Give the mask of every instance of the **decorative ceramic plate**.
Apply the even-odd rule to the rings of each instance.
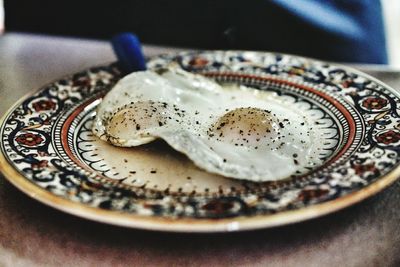
[[[59,80],[46,86],[18,103],[4,116],[0,130],[2,155],[0,159],[1,169],[10,182],[35,199],[66,212],[97,221],[129,227],[166,231],[203,232],[232,231],[276,226],[300,221],[326,214],[351,205],[379,191],[393,182],[400,174],[400,135],[399,94],[380,82],[360,72],[343,67],[294,56],[265,53],[232,51],[226,52],[190,52],[156,57],[149,60],[148,65],[150,69],[176,62],[185,70],[202,74],[221,83],[232,82],[275,93],[287,103],[302,111],[328,130],[317,140],[325,146],[320,156],[324,163],[304,174],[290,177],[282,181],[258,183],[229,179],[200,170],[191,161],[162,142],[158,142],[135,148],[119,148],[97,139],[90,131],[96,109],[102,98],[122,76],[116,64],[90,69]]]

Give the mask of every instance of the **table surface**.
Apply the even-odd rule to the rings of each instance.
[[[0,266],[182,266],[360,266],[400,266],[400,182],[395,182],[392,186],[363,202],[330,215],[304,222],[286,226],[262,230],[235,233],[213,234],[183,234],[154,232],[122,228],[93,222],[60,212],[31,199],[16,189],[0,173]],[[110,45],[106,42],[91,40],[42,36],[17,33],[8,33],[0,37],[0,112],[1,116],[18,99],[29,92],[64,75],[73,73],[91,66],[115,61]],[[368,66],[358,66],[363,70],[380,79],[395,88],[400,88],[400,72]],[[145,45],[143,50],[147,56],[178,50],[170,48]]]

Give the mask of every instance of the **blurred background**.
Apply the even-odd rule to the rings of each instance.
[[[205,49],[241,49],[283,52],[342,62],[384,64],[400,67],[400,0],[394,0],[265,0],[254,1],[222,0],[210,0],[194,1],[182,0],[110,1],[61,1],[43,0],[39,1],[19,0],[0,0],[0,6],[4,6],[4,12],[0,9],[0,28],[8,32],[24,32],[89,38],[106,39],[121,31],[131,31],[136,33],[144,43]]]
[[[400,68],[400,1],[396,0],[382,0],[383,7],[383,11],[385,23],[385,30],[387,38],[387,45],[389,57],[389,63],[397,68]]]

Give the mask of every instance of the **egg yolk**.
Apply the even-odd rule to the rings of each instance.
[[[257,108],[248,107],[246,108],[239,108],[229,111],[219,118],[217,122],[212,125],[208,132],[208,136],[215,138],[219,141],[228,142],[236,146],[243,146],[256,148],[263,142],[275,139],[277,133],[274,125],[278,123],[277,120],[271,111]]]
[[[111,136],[116,137],[123,139],[129,139],[133,133],[137,132],[141,132],[141,135],[145,134],[144,130],[155,127],[160,127],[166,124],[166,117],[164,116],[167,112],[167,103],[148,101],[144,101],[142,102],[135,102],[118,109],[111,117],[107,125],[107,131]]]

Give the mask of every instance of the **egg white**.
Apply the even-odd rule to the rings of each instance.
[[[121,79],[104,98],[98,108],[92,131],[102,139],[118,146],[131,147],[148,143],[158,138],[163,139],[176,150],[186,154],[199,168],[228,177],[259,182],[281,180],[297,174],[303,174],[309,169],[319,164],[318,153],[321,148],[315,138],[319,135],[318,128],[299,111],[287,105],[274,93],[259,90],[237,85],[221,85],[202,76],[189,73],[177,68],[171,68],[158,73],[151,71],[135,72]]]

